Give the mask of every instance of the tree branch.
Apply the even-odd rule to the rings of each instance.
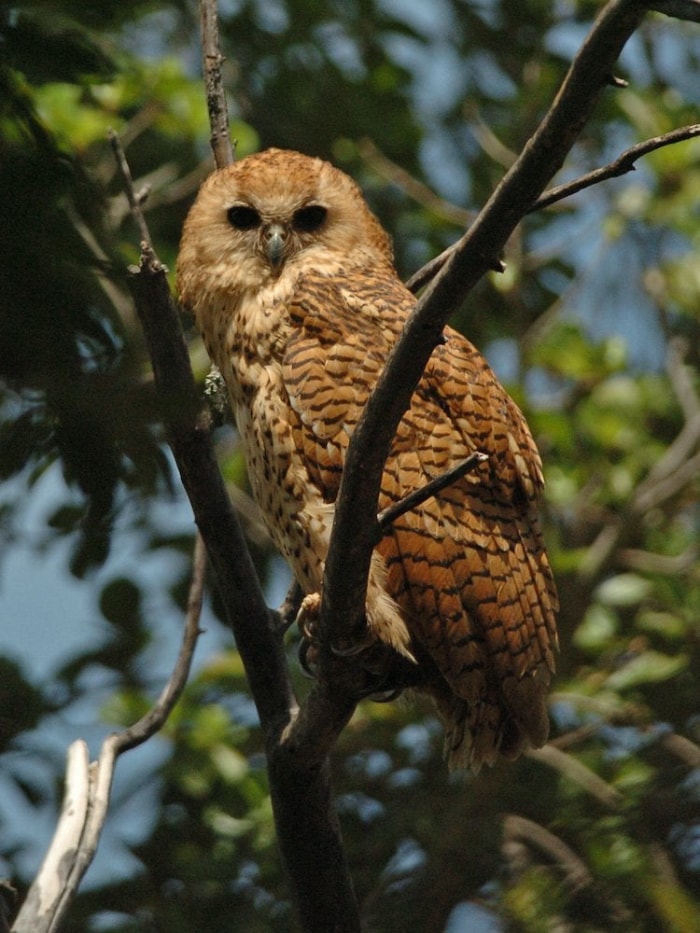
[[[142,744],[162,728],[186,684],[198,636],[205,571],[205,554],[201,537],[196,537],[193,570],[182,642],[173,672],[155,705],[137,722],[121,732],[112,734],[104,740],[98,760],[90,764],[87,744],[79,739],[69,747],[64,797],[62,812],[49,849],[12,928],[13,933],[57,933],[64,918],[77,893],[80,882],[94,858],[107,816],[116,761],[121,753]]]
[[[415,201],[427,210],[451,223],[464,227],[474,219],[475,213],[452,203],[440,197],[425,184],[417,179],[382,153],[370,138],[360,139],[357,145],[359,155],[375,172],[389,182],[400,187]]]
[[[219,35],[218,13],[216,0],[199,0],[203,71],[206,95],[211,131],[210,143],[217,168],[222,168],[234,161],[234,150],[230,139],[228,111],[221,70],[225,59],[220,50]]]
[[[650,5],[635,0],[612,0],[601,12],[574,61],[551,108],[511,169],[508,171],[473,225],[458,243],[452,255],[415,307],[353,434],[346,459],[335,514],[331,545],[325,568],[320,625],[322,637],[340,643],[363,624],[364,602],[373,546],[377,504],[383,468],[397,424],[408,407],[412,393],[452,311],[494,263],[515,228],[563,162],[585,124],[608,81],[614,65],[627,39],[638,27]]]
[[[401,516],[417,507],[444,489],[451,485],[489,459],[487,454],[475,452],[449,471],[429,482],[422,488],[414,491],[380,512],[377,517],[375,543],[378,543],[386,529]]]
[[[190,365],[185,339],[166,279],[166,271],[148,242],[143,241],[140,268],[131,270],[129,284],[145,334],[153,366],[155,380],[172,449],[220,588],[229,623],[248,673],[252,693],[264,726],[287,718],[295,703],[280,639],[275,636],[275,617],[267,607],[245,539],[225,488],[216,460],[209,433],[209,416],[201,407]],[[113,134],[112,139],[124,185],[128,192],[131,182],[125,157],[117,138]],[[138,223],[139,206],[130,195]]]
[[[700,2],[697,0],[655,0],[651,8],[658,12],[671,17],[689,21],[700,22]]]
[[[209,418],[200,409],[183,334],[163,269],[149,242],[143,242],[140,267],[131,275],[130,286],[146,337],[172,450],[213,568],[225,612],[244,665],[265,738],[271,796],[279,844],[303,927],[309,933],[360,933],[359,913],[333,805],[327,761],[291,754],[279,739],[297,711],[282,642],[283,627],[266,605],[243,534],[233,510],[216,461],[209,433]],[[220,70],[213,70],[214,96],[224,101]],[[206,15],[215,17],[215,3],[208,2]],[[207,53],[217,61],[218,45]],[[130,177],[122,171],[126,187]]]
[[[620,176],[635,170],[635,163],[642,157],[660,148],[699,136],[700,132],[700,124],[691,124],[639,143],[622,152],[617,158],[606,165],[570,182],[551,188],[539,197],[526,211],[525,215],[547,208],[585,189],[609,179]],[[407,280],[406,285],[410,290],[417,292],[433,278],[455,252],[461,241],[458,241],[427,263]]]
[[[696,137],[700,135],[700,124],[692,124],[646,140],[627,149],[611,162],[571,182],[550,189],[539,197],[528,213],[541,210],[578,192],[608,179],[621,176],[635,170],[635,163],[642,157],[663,147]]]
[[[624,801],[623,795],[577,758],[563,751],[550,743],[539,749],[528,749],[525,753],[528,758],[541,762],[556,770],[566,778],[577,784],[611,810],[618,810]]]
[[[538,823],[516,814],[506,814],[503,819],[504,847],[514,840],[520,840],[526,844],[537,848],[553,860],[561,869],[571,890],[576,893],[593,884],[593,878],[585,863],[565,842]]]

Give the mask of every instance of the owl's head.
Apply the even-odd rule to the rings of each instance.
[[[235,291],[260,287],[286,274],[294,274],[302,268],[332,271],[341,267],[392,265],[392,251],[390,239],[367,206],[358,187],[351,178],[327,162],[292,151],[269,149],[214,172],[203,184],[185,223],[178,263],[180,292],[189,290],[190,270],[207,271],[215,276],[221,287]]]

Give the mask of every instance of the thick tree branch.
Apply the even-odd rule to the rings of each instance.
[[[420,299],[388,361],[355,432],[348,451],[336,508],[332,541],[326,565],[322,598],[321,629],[331,641],[342,642],[363,625],[363,610],[373,543],[375,516],[383,468],[395,430],[450,314],[494,263],[514,229],[561,166],[600,97],[625,42],[641,22],[650,5],[634,0],[612,0],[602,11],[572,65],[551,108],[470,229],[460,241],[449,260]]]
[[[210,439],[208,415],[202,410],[190,366],[188,351],[166,278],[166,271],[148,242],[143,242],[140,268],[132,269],[129,283],[149,347],[155,378],[172,449],[220,588],[230,625],[248,673],[252,692],[264,725],[286,720],[295,704],[282,646],[275,634],[274,618],[267,606],[241,529],[232,507],[221,476]],[[131,187],[126,159],[117,139],[113,135],[112,140],[126,191]],[[141,207],[128,195],[138,216]]]
[[[271,795],[278,839],[304,930],[310,933],[360,933],[359,913],[333,806],[327,761],[290,754],[279,739],[297,710],[282,643],[283,627],[266,605],[246,543],[220,475],[209,434],[209,419],[200,410],[184,338],[165,277],[165,271],[148,242],[143,242],[140,268],[132,276],[130,285],[147,340],[173,452],[212,565],[228,621],[235,636],[265,736]],[[208,97],[211,118],[215,123],[226,106],[219,68],[213,69]],[[209,23],[209,46],[204,59],[220,63],[217,35]],[[203,17],[216,18],[216,3],[203,1]],[[217,165],[226,164],[225,148],[223,157],[217,150]],[[223,131],[221,124],[212,128],[212,139]],[[123,171],[124,184],[129,187],[128,173]],[[122,166],[126,161],[115,145]]]
[[[670,17],[696,22],[700,22],[700,2],[697,0],[656,0],[650,6],[654,10]]]

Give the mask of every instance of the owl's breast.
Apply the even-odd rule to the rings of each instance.
[[[292,407],[284,384],[282,362],[291,327],[284,308],[278,302],[257,300],[239,308],[225,323],[225,352],[214,358],[226,382],[233,413],[245,455],[248,477],[252,492],[272,540],[291,565],[297,579],[310,590],[319,586],[334,508],[325,503],[310,479],[302,451],[297,446],[294,435],[299,428],[299,419]]]

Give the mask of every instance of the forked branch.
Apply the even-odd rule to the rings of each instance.
[[[663,147],[700,136],[700,124],[691,124],[641,142],[627,149],[608,164],[567,183],[552,188],[544,192],[526,211],[526,215],[549,207],[579,192],[609,179],[621,176],[635,170],[637,161],[644,156]],[[443,267],[457,248],[458,243],[449,247],[427,263],[407,280],[406,284],[409,289],[416,292],[426,285]]]
[[[90,764],[86,742],[78,740],[69,747],[63,808],[55,833],[38,874],[12,927],[12,933],[56,933],[77,893],[81,881],[94,858],[108,813],[113,778],[117,760],[122,753],[143,743],[162,728],[185,687],[198,637],[206,561],[202,539],[197,535],[193,560],[193,569],[182,641],[173,672],[156,703],[137,723],[104,739],[98,760]]]
[[[608,81],[622,48],[652,5],[636,0],[613,0],[604,7],[573,63],[550,110],[467,233],[462,237],[449,259],[419,301],[389,359],[356,429],[349,446],[336,507],[331,546],[326,564],[322,598],[321,627],[332,642],[341,643],[362,625],[365,595],[374,540],[375,518],[382,473],[394,433],[428,360],[439,340],[448,317],[499,257],[507,239],[559,168],[579,135]]]

